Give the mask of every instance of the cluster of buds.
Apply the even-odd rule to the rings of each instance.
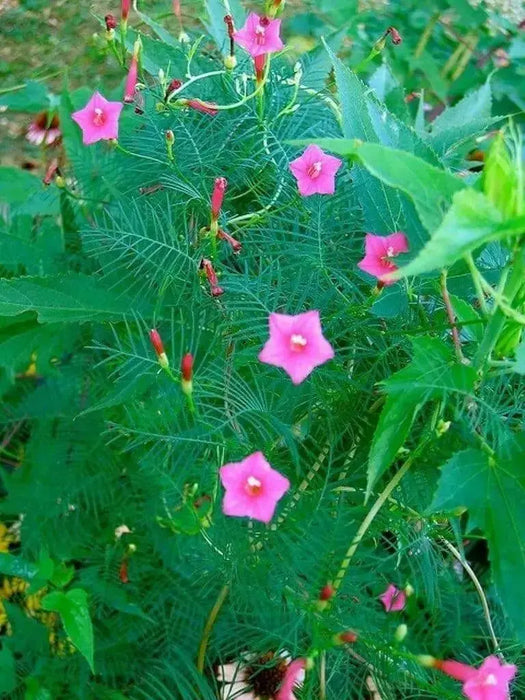
[[[210,260],[203,258],[200,263],[200,267],[204,272],[208,282],[210,286],[211,294],[214,298],[220,296],[224,293],[224,289],[218,285],[218,278],[216,273]]]
[[[226,25],[229,41],[229,54],[225,57],[224,62],[225,67],[229,70],[235,69],[237,62],[235,55],[235,43],[234,36],[235,30],[232,16],[228,14],[224,17],[224,21]]]
[[[124,103],[133,103],[135,99],[136,87],[137,87],[138,65],[140,55],[142,47],[142,43],[139,36],[134,44],[133,53],[129,70],[125,85],[124,98]]]

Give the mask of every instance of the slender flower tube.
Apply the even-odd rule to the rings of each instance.
[[[121,3],[121,19],[124,25],[127,25],[127,22],[130,10],[131,4],[131,0],[122,0]]]
[[[191,395],[193,390],[193,384],[192,380],[194,359],[192,353],[186,353],[183,357],[181,363],[181,374],[182,378],[181,383],[182,391],[187,395]]]
[[[43,180],[44,185],[49,185],[52,181],[55,175],[55,174],[59,174],[59,167],[57,158],[53,158],[46,169],[46,171]]]
[[[227,28],[227,32],[229,40],[229,56],[225,60],[225,65],[227,69],[232,69],[236,66],[235,49],[235,29],[233,20],[232,16],[228,14],[223,18]]]
[[[212,296],[217,297],[224,293],[224,289],[218,285],[218,278],[212,264],[210,260],[203,258],[201,262],[201,269],[203,269],[210,286]]]
[[[219,216],[228,182],[223,176],[215,179],[211,200],[211,222],[217,222]]]
[[[220,239],[225,241],[232,247],[233,253],[238,254],[242,249],[242,244],[226,232],[221,229],[219,229],[217,234]]]
[[[218,111],[215,104],[206,102],[197,98],[191,99],[184,99],[178,100],[176,104],[180,106],[186,106],[190,108],[212,116],[218,115]]]
[[[130,66],[125,86],[124,99],[124,103],[134,103],[137,82],[138,68],[138,62],[140,53],[142,46],[140,38],[135,42]]]
[[[159,333],[156,329],[151,329],[149,334],[152,345],[156,353],[158,360],[159,364],[163,369],[167,369],[169,366],[169,361],[164,349],[163,343],[161,337]]]
[[[265,54],[254,56],[254,63],[256,82],[259,86],[263,81],[267,57],[268,56]]]

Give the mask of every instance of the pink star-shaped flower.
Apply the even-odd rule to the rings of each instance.
[[[236,42],[251,54],[254,58],[262,55],[279,51],[284,47],[279,35],[281,23],[281,20],[258,16],[256,13],[250,12],[247,18],[244,27],[233,34],[234,38]]]
[[[71,118],[81,127],[83,134],[83,144],[89,145],[101,140],[118,139],[118,123],[123,104],[120,102],[114,102],[106,100],[100,93],[95,92],[84,108],[73,113]]]
[[[397,232],[387,236],[380,236],[367,233],[365,239],[365,257],[358,263],[358,267],[362,270],[376,277],[385,285],[390,285],[396,281],[388,279],[388,275],[399,268],[392,262],[392,258],[400,254],[408,251],[408,242],[404,233]]]
[[[452,660],[436,661],[435,666],[448,675],[463,682],[463,695],[470,700],[509,700],[509,684],[517,671],[516,665],[502,664],[496,656],[489,656],[484,661],[481,666],[477,669],[465,664]]]
[[[221,481],[226,491],[223,501],[222,507],[224,514],[231,516],[252,518],[267,523],[271,520],[278,502],[289,488],[290,484],[289,480],[271,467],[261,452],[255,452],[240,462],[227,464],[221,467],[219,471]]]
[[[279,367],[285,370],[294,384],[300,384],[318,366],[333,358],[334,351],[331,345],[323,336],[318,310],[314,310],[294,315],[270,313],[269,318],[269,326],[270,336],[260,353],[258,357],[261,362]]]
[[[334,156],[326,154],[319,146],[313,144],[308,146],[301,156],[291,162],[289,166],[297,181],[299,192],[302,196],[309,196],[317,193],[322,194],[333,194],[335,191],[335,176],[342,164],[342,161]]]
[[[293,691],[296,687],[301,686],[304,681],[306,663],[304,658],[298,658],[290,663],[286,671],[284,679],[275,699],[278,700],[296,700],[296,697]]]
[[[387,612],[396,612],[404,609],[406,602],[406,595],[404,591],[400,590],[393,584],[389,584],[386,590],[379,598],[383,604]]]

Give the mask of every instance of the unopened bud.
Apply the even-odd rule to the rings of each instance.
[[[126,24],[128,18],[131,5],[131,0],[121,0],[121,17],[124,24]]]
[[[165,133],[165,138],[167,154],[170,161],[174,159],[173,150],[173,146],[175,142],[175,136],[173,130],[167,130]]]
[[[137,547],[134,543],[130,543],[128,546],[128,552],[129,554],[133,554],[137,551]]]
[[[406,596],[409,597],[413,595],[415,591],[415,590],[411,584],[409,583],[405,586],[404,591]]]
[[[224,289],[218,285],[218,280],[217,275],[210,260],[206,259],[202,259],[200,266],[204,271],[207,279],[210,285],[210,289],[212,297],[218,297],[224,293]]]
[[[227,29],[228,37],[232,39],[234,38],[234,34],[235,30],[234,25],[233,18],[232,16],[228,14],[228,15],[224,16],[224,21],[226,25]]]
[[[436,432],[439,437],[443,435],[449,430],[451,423],[451,421],[444,421],[440,419],[437,424],[436,428]]]
[[[125,85],[124,98],[123,98],[125,103],[133,103],[135,96],[136,87],[137,83],[138,65],[138,61],[137,56],[134,51],[131,61]]]
[[[226,69],[228,70],[232,70],[236,67],[237,63],[237,59],[236,59],[235,55],[228,54],[224,59],[224,64]]]
[[[387,34],[391,34],[390,35],[393,45],[398,45],[402,43],[402,38],[401,36],[395,27],[391,26],[387,29]]]
[[[174,80],[171,80],[167,87],[165,94],[165,100],[167,101],[172,93],[177,90],[182,86],[182,81],[177,79],[172,79]]]
[[[182,44],[189,44],[190,42],[190,38],[188,34],[184,31],[181,31],[178,37],[178,41]]]
[[[402,642],[405,638],[408,632],[408,628],[406,624],[400,624],[397,628],[394,634],[394,638],[396,642]]]
[[[181,386],[183,393],[187,395],[191,395],[193,390],[193,385],[192,380],[194,359],[192,353],[186,353],[183,357],[181,363],[181,376],[182,374]]]
[[[105,35],[107,43],[108,42],[113,42],[115,38],[115,30],[113,29],[109,29],[111,30],[106,30]]]
[[[117,21],[115,17],[111,14],[107,14],[104,19],[105,20],[106,30],[109,32],[115,29],[117,25]]]
[[[55,179],[55,183],[57,187],[62,188],[60,189],[65,188],[66,184],[65,180],[62,176],[58,175],[57,175]]]
[[[117,527],[114,532],[115,536],[116,539],[120,539],[123,535],[128,534],[132,532],[128,527],[128,526],[124,524],[122,525]]]
[[[49,185],[53,179],[53,178],[58,172],[58,159],[54,158],[49,164],[44,175],[43,182],[45,185]]]
[[[335,590],[332,585],[329,583],[322,587],[320,591],[319,596],[319,600],[322,601],[327,601],[331,599],[335,594]]]
[[[235,254],[239,254],[242,248],[242,244],[226,232],[220,229],[219,229],[217,234],[219,238],[227,242],[231,247],[234,253]]]
[[[220,177],[215,179],[214,186],[211,199],[211,215],[212,221],[217,221],[219,216],[223,201],[225,192],[228,184],[226,178]]]
[[[315,664],[315,662],[313,658],[311,657],[307,657],[305,660],[305,669],[306,671],[310,671],[314,668]]]
[[[435,667],[436,663],[437,660],[433,656],[427,655],[418,655],[416,658],[419,664],[424,667],[427,668],[431,668]]]
[[[343,644],[348,643],[352,644],[356,642],[358,638],[358,636],[355,632],[351,630],[347,630],[335,636],[334,641],[337,644]]]
[[[157,355],[158,360],[159,364],[163,369],[167,369],[169,366],[169,361],[165,352],[164,349],[161,337],[156,329],[150,329],[150,340],[152,344]]]

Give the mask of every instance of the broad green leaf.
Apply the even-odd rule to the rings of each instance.
[[[43,189],[43,185],[40,179],[26,170],[13,167],[0,167],[0,202],[6,203],[12,205],[20,204],[26,201],[29,197]]]
[[[0,280],[0,315],[14,316],[27,311],[35,311],[41,322],[49,322],[107,320],[121,320],[125,314],[129,312],[129,303],[121,296],[104,288],[96,279],[81,275],[70,275],[62,277],[31,277],[9,280]]]
[[[472,189],[465,189],[454,196],[452,205],[444,218],[442,223],[415,259],[392,275],[396,279],[411,275],[416,275],[450,266],[466,254],[489,242],[521,235],[525,230],[525,216],[504,222],[501,214],[485,195]]]
[[[375,131],[369,111],[367,97],[370,90],[363,82],[338,59],[325,42],[325,46],[333,64],[342,115],[342,130],[346,139],[358,139],[365,141],[378,142],[379,139]],[[364,221],[366,229],[378,233],[394,231],[402,215],[400,199],[396,192],[387,188],[383,181],[379,181],[359,165],[353,170],[354,185],[363,209]]]
[[[387,393],[399,397],[407,392],[418,396],[419,401],[426,401],[445,397],[450,393],[468,394],[473,390],[477,375],[474,368],[458,363],[454,355],[451,342],[448,344],[438,338],[427,336],[422,336],[412,339],[414,355],[409,365],[394,374],[384,382]]]
[[[438,153],[446,155],[448,150],[454,150],[465,141],[485,130],[492,123],[491,114],[492,100],[490,83],[488,80],[484,85],[464,97],[455,105],[444,110],[432,123],[432,128],[429,141],[433,147]]]
[[[454,295],[450,295],[450,300],[457,319],[458,326],[460,327],[462,336],[465,336],[467,340],[475,340],[480,343],[483,335],[484,325],[481,318],[470,303]]]
[[[424,336],[412,339],[414,355],[410,363],[383,382],[388,397],[382,411],[373,439],[369,455],[368,472],[367,495],[388,467],[392,464],[399,449],[404,443],[417,413],[426,402],[433,399],[441,399],[452,393],[468,394],[473,388],[477,377],[475,369],[457,363],[451,346],[437,338]]]
[[[478,449],[467,449],[455,455],[442,467],[438,488],[431,506],[431,512],[451,512],[460,507],[468,508],[469,515],[469,530],[480,529],[488,540],[493,579],[506,611],[510,618],[521,641],[525,642],[525,589],[523,582],[525,575],[525,510],[523,506],[525,499],[525,471],[523,467],[523,456],[525,452],[525,435],[511,438],[494,459]]]
[[[422,223],[431,234],[438,226],[455,193],[466,187],[463,182],[446,171],[431,165],[419,157],[407,152],[372,143],[362,143],[356,140],[338,139],[319,139],[315,142],[327,150],[345,156],[352,156],[357,158],[373,176],[390,186],[401,190],[407,194],[413,201]],[[389,230],[395,230],[396,226]]]
[[[377,481],[394,461],[398,451],[403,445],[408,435],[418,410],[418,395],[407,392],[400,395],[388,396],[380,416],[374,435],[370,451],[368,464],[367,499]]]
[[[207,15],[206,27],[216,43],[219,49],[226,55],[229,51],[229,40],[226,26],[224,20],[224,16],[230,14],[233,18],[235,27],[239,28],[244,24],[245,12],[239,0],[205,0],[205,4]]]
[[[46,85],[42,82],[28,80],[26,84],[0,94],[0,106],[12,111],[16,112],[37,113],[49,108],[50,102]]]
[[[0,574],[21,578],[27,581],[30,581],[38,575],[38,566],[32,563],[26,561],[21,558],[8,553],[0,553]]]
[[[306,52],[301,59],[303,70],[303,75],[301,81],[301,85],[308,88],[321,91],[324,87],[329,73],[332,67],[332,62],[330,57],[323,46],[319,45],[310,51]],[[341,29],[325,37],[326,44],[334,51],[338,51],[343,40],[346,35],[346,29]]]
[[[514,371],[521,375],[525,375],[525,337],[523,337],[520,344],[516,350],[515,357],[515,362],[513,366]]]
[[[142,12],[137,10],[137,14],[142,21],[153,30],[160,40],[169,46],[177,48],[181,45],[164,27],[154,20],[147,15]]]
[[[66,593],[59,591],[55,591],[46,595],[41,602],[43,610],[55,612],[60,615],[65,630],[72,642],[87,661],[93,673],[94,671],[94,648],[93,629],[88,606],[86,590],[81,589],[71,589]]]
[[[7,694],[15,690],[17,685],[16,672],[16,666],[14,657],[11,651],[4,642],[0,651],[0,694],[3,698]]]

